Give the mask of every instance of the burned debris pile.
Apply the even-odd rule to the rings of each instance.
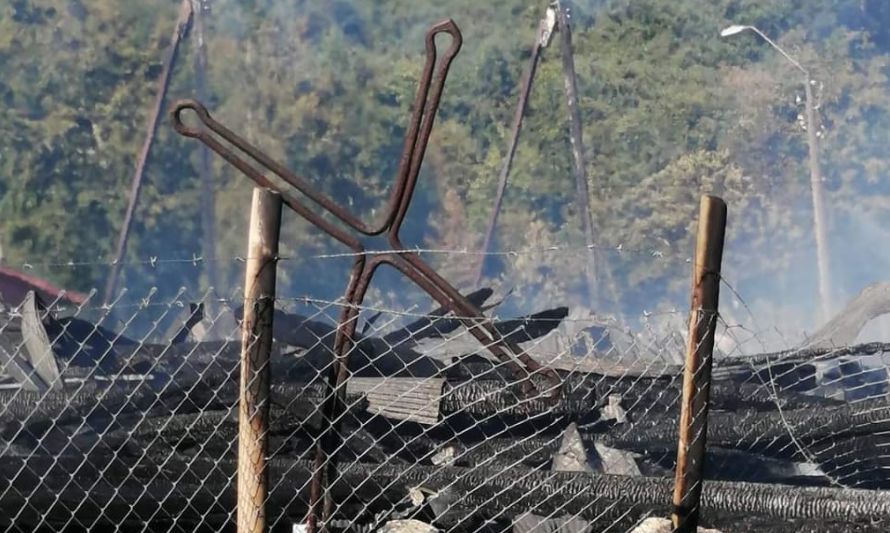
[[[444,340],[462,326],[437,309],[423,318],[381,336],[358,334],[352,354],[335,480],[331,489],[338,504],[331,527],[346,531],[375,530],[388,520],[413,518],[449,531],[521,530],[531,512],[545,521],[571,520],[595,531],[619,522],[631,527],[647,515],[669,515],[679,410],[679,369],[621,376],[561,369],[562,386],[553,397],[543,376],[529,375],[539,394],[531,397],[502,363],[476,353],[447,359],[425,355],[424,340]],[[153,530],[192,525],[231,526],[236,465],[239,341],[196,341],[190,330],[202,320],[202,306],[192,306],[184,327],[164,343],[151,344],[131,339],[78,316],[59,316],[33,292],[3,312],[0,344],[3,368],[0,408],[2,490],[0,494],[3,521],[61,526],[73,520],[86,525],[148,524]],[[890,493],[871,489],[890,489],[890,462],[885,453],[890,417],[886,375],[862,362],[890,351],[890,346],[874,344],[718,360],[711,392],[703,524],[732,531],[740,516],[761,530],[784,530],[790,522],[818,530],[841,530],[850,524],[880,529],[890,521]],[[315,449],[327,423],[321,412],[335,326],[279,311],[276,315],[272,361],[269,512],[275,525],[299,523],[306,514]],[[557,328],[568,310],[559,308],[495,324],[503,334],[526,346]],[[483,306],[491,290],[467,295],[476,305]]]

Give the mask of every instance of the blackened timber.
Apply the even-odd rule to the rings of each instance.
[[[341,466],[330,490],[337,499],[367,512],[389,510],[413,487],[421,486],[433,490],[447,489],[461,495],[461,504],[482,518],[515,517],[530,509],[541,514],[559,513],[575,515],[601,525],[613,525],[617,519],[631,520],[643,513],[666,513],[670,507],[671,479],[569,472],[548,472],[523,469],[439,467],[353,464]],[[13,489],[0,496],[0,508],[13,517],[23,503],[21,496],[40,486],[42,495],[54,490],[53,497],[28,501],[29,512],[60,512],[57,502],[74,511],[75,519],[87,494],[82,488],[98,482],[98,490],[91,489],[89,499],[107,508],[107,517],[133,520],[130,509],[150,510],[151,504],[175,507],[186,502],[194,514],[208,513],[232,503],[231,478],[236,464],[230,459],[186,458],[175,456],[145,457],[133,466],[113,457],[64,456],[56,458],[0,458],[0,472],[7,479],[13,479]],[[706,481],[702,501],[703,516],[739,513],[793,520],[828,520],[877,526],[890,524],[890,494],[857,489],[796,487],[755,483]],[[283,516],[298,516],[305,509],[311,462],[272,458],[269,464],[273,487],[269,497],[270,523]],[[79,484],[67,484],[68,472],[77,472]]]
[[[455,318],[443,318],[450,311],[441,305],[429,313],[424,317],[414,321],[399,329],[384,336],[384,340],[393,345],[411,339],[415,341],[427,337],[439,337],[452,332],[461,326],[462,322]],[[468,301],[474,305],[481,308],[494,292],[491,288],[482,288],[465,295]]]
[[[890,402],[881,399],[864,401],[857,404],[776,412],[743,411],[735,412],[716,411],[711,413],[707,434],[708,442],[718,446],[753,451],[776,457],[792,457],[798,454],[798,444],[807,447],[822,442],[850,437],[878,434],[890,430]],[[615,426],[613,435],[607,437],[613,444],[632,449],[639,449],[673,442],[676,430],[675,421],[665,418],[649,417],[624,426]]]
[[[0,415],[4,422],[15,421],[26,424],[45,422],[63,423],[67,420],[93,415],[109,416],[125,411],[149,409],[159,398],[157,391],[138,382],[128,382],[122,385],[108,382],[86,382],[73,388],[43,393],[19,389],[0,391]],[[171,389],[167,394],[170,398],[183,396],[183,390]]]

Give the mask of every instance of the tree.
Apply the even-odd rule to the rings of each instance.
[[[799,81],[760,43],[719,40],[718,31],[728,23],[754,23],[801,58],[819,81],[822,157],[830,208],[830,236],[844,250],[874,248],[854,237],[865,223],[880,227],[886,218],[890,96],[885,88],[889,45],[884,27],[872,21],[885,11],[881,2],[823,0],[767,4],[751,0],[687,1],[615,0],[577,3],[572,9],[575,56],[598,246],[612,259],[621,305],[595,311],[634,315],[645,309],[685,306],[693,222],[698,193],[715,192],[729,200],[730,220],[725,273],[729,282],[756,301],[785,289],[789,307],[805,307],[811,297],[805,143],[797,120]],[[404,237],[410,245],[440,249],[477,250],[494,191],[522,70],[543,4],[505,0],[494,2],[301,2],[216,0],[207,19],[208,107],[213,115],[364,218],[373,216],[384,202],[395,172],[411,101],[423,61],[423,34],[430,23],[452,15],[464,33],[464,46],[452,69]],[[29,262],[60,284],[85,291],[100,284],[124,210],[126,189],[178,2],[165,0],[120,5],[109,0],[74,1],[61,8],[47,0],[14,3],[0,15],[0,55],[5,75],[0,85],[0,222],[6,260],[14,265]],[[547,48],[540,65],[494,246],[503,251],[488,281],[515,287],[514,308],[560,303],[590,306],[578,293],[584,239],[576,221],[559,57]],[[155,285],[163,297],[201,290],[200,265],[189,260],[201,252],[197,142],[176,135],[165,122],[150,160],[123,283],[142,296]],[[334,299],[342,294],[348,260],[316,257],[343,250],[291,214],[284,215],[280,293]],[[247,207],[252,184],[217,157],[213,157],[222,295],[232,295],[241,281]],[[432,254],[429,259],[458,285],[469,282],[473,262],[457,254]],[[396,276],[386,276],[371,296],[393,306],[410,306],[422,297],[407,296]],[[862,277],[878,276],[884,264],[879,256],[873,264],[837,269],[842,292],[855,293]],[[190,67],[176,71],[170,98],[191,97],[195,82]],[[180,64],[189,66],[195,49],[186,42]],[[73,261],[85,266],[40,266]]]

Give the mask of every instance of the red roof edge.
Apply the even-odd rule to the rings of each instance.
[[[18,289],[23,289],[22,293],[28,290],[35,290],[40,292],[44,297],[67,302],[77,305],[81,305],[87,300],[88,296],[80,292],[65,290],[63,295],[63,290],[52,285],[49,281],[26,274],[7,267],[0,266],[0,284],[5,283],[13,283],[19,285]],[[9,302],[17,305],[21,302]],[[22,287],[24,285],[29,287]]]

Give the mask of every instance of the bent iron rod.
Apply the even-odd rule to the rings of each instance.
[[[462,45],[462,36],[456,24],[450,19],[433,25],[427,32],[425,40],[426,62],[418,86],[397,172],[383,219],[376,225],[367,225],[338,204],[311,186],[308,181],[295,174],[214,119],[202,104],[191,99],[177,102],[171,112],[174,127],[181,135],[199,140],[259,185],[279,192],[285,205],[323,231],[348,247],[356,254],[344,298],[346,304],[340,314],[334,346],[334,356],[328,379],[329,394],[323,408],[330,425],[319,439],[311,488],[307,526],[314,532],[317,526],[318,503],[323,497],[322,528],[334,507],[328,489],[336,474],[335,453],[339,445],[339,426],[345,403],[345,382],[348,376],[348,359],[352,346],[359,309],[377,267],[383,264],[393,267],[430,295],[433,299],[459,317],[473,335],[516,376],[524,393],[530,395],[536,392],[529,378],[532,373],[542,373],[551,384],[549,398],[554,399],[560,394],[561,383],[557,373],[541,365],[522,351],[518,345],[505,339],[484,315],[419,256],[406,249],[398,236],[411,201],[441,98],[449,67]],[[392,251],[366,258],[365,249],[359,238],[306,205],[303,201],[283,191],[243,157],[214,137],[211,131],[267,170],[271,171],[349,228],[367,236],[385,235]],[[440,32],[451,35],[451,44],[438,63],[435,39]],[[203,127],[190,127],[183,124],[182,113],[187,110],[194,111]]]

